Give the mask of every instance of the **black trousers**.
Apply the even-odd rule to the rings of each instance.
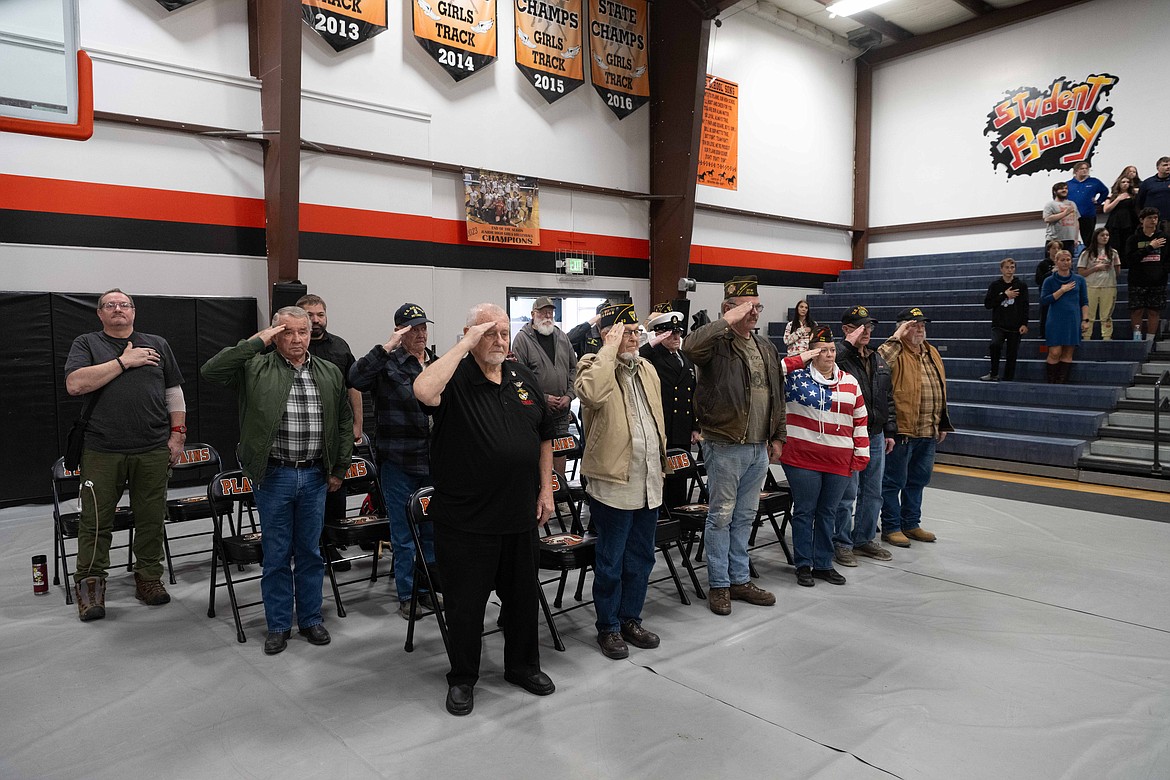
[[[535,528],[521,533],[499,535],[471,533],[435,523],[435,552],[448,627],[451,670],[447,676],[448,685],[474,685],[478,681],[486,605],[491,591],[495,590],[500,598],[504,640],[504,671],[526,676],[540,670],[538,636],[537,532]]]
[[[1078,222],[1079,230],[1082,241],[1082,245],[1087,248],[1091,245],[1092,235],[1096,228],[1097,219],[1096,214],[1092,216],[1080,216]],[[1075,269],[1077,258],[1074,258],[1074,269]]]
[[[992,376],[999,376],[999,366],[1002,346],[1006,343],[1006,361],[1003,378],[1010,381],[1014,379],[1019,346],[1022,338],[1020,332],[993,328],[990,348],[991,368],[990,372]]]

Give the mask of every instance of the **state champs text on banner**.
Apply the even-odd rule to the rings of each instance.
[[[589,26],[591,65],[591,80],[598,93],[618,118],[623,119],[649,100],[648,49],[648,14],[646,0],[589,0]]]

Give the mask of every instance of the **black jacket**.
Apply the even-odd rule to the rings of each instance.
[[[646,343],[639,349],[640,356],[649,361],[655,369],[660,380],[666,442],[669,447],[689,450],[691,445],[691,432],[700,429],[695,419],[693,400],[696,383],[694,364],[680,349],[676,357],[660,344],[652,347]],[[679,357],[684,361],[680,366]]]
[[[578,360],[588,354],[595,354],[600,350],[602,343],[599,329],[595,326],[586,321],[576,326],[566,334],[577,356]]]
[[[1028,324],[1029,312],[1028,286],[1018,277],[1014,277],[1011,283],[1006,283],[1001,276],[989,285],[984,303],[985,307],[992,311],[992,328],[1019,333],[1019,328]],[[1009,288],[1020,291],[1012,304],[1005,305],[1009,300],[1005,293]]]
[[[837,345],[836,362],[839,367],[855,377],[864,397],[868,415],[868,433],[873,434],[881,431],[888,438],[898,435],[893,403],[892,377],[888,363],[872,348],[867,359],[863,359],[856,348],[843,338]]]

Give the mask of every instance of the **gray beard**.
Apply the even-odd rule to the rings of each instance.
[[[552,334],[555,329],[555,323],[552,322],[540,323],[533,322],[534,329],[543,336],[548,336]]]

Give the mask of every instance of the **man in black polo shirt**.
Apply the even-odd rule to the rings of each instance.
[[[509,318],[499,306],[485,303],[471,308],[462,340],[436,361],[427,366],[414,382],[415,398],[434,419],[431,446],[431,470],[435,491],[429,510],[435,519],[435,554],[443,577],[451,661],[446,709],[453,715],[468,715],[473,709],[473,687],[478,681],[485,607],[492,589],[500,596],[505,644],[505,679],[537,695],[550,695],[556,687],[540,669],[537,629],[536,529],[546,523],[553,510],[551,477],[553,425],[544,396],[531,373],[523,365],[506,359],[509,342]]]

